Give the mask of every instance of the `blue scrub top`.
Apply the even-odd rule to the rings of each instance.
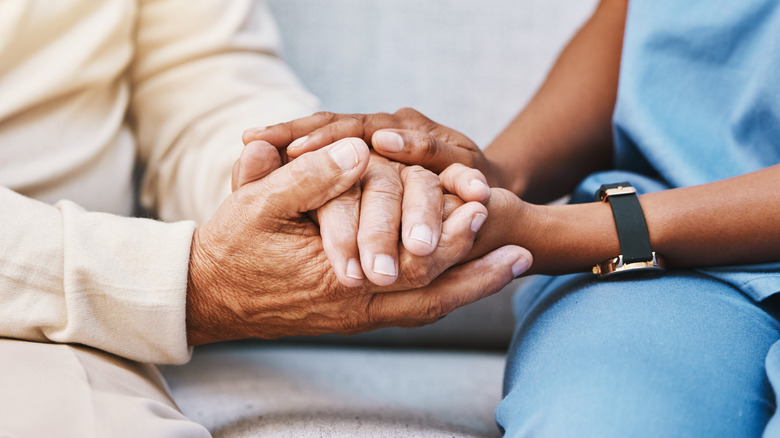
[[[573,197],[574,202],[592,201],[593,194],[601,184],[630,181],[642,192],[647,192],[706,183],[754,171],[780,163],[780,0],[630,0],[627,20],[617,101],[613,119],[615,143],[615,170],[590,176],[578,188]],[[737,287],[757,301],[780,291],[780,263],[707,269],[700,271]]]

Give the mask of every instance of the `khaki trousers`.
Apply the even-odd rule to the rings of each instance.
[[[80,437],[210,437],[209,432],[204,427],[189,420],[182,414],[170,396],[167,386],[160,373],[153,365],[141,364],[84,346],[29,342],[0,338],[0,437]]]

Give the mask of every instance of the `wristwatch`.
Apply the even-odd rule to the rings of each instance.
[[[642,209],[636,194],[636,189],[627,182],[622,183],[602,185],[596,194],[596,200],[609,203],[612,211],[617,231],[621,254],[597,264],[592,268],[592,272],[602,278],[628,273],[660,272],[665,270],[665,262],[661,256],[652,251],[646,223]]]

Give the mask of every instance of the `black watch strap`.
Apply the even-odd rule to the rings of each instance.
[[[602,185],[596,196],[597,201],[606,201],[610,204],[616,226],[623,262],[627,264],[631,263],[652,261],[654,257],[650,244],[650,240],[644,215],[636,194],[636,189],[627,182],[613,184]]]

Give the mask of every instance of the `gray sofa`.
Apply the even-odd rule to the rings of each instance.
[[[334,336],[231,343],[198,348],[189,365],[163,368],[175,398],[186,415],[208,427],[215,437],[395,437],[499,437],[492,414],[500,399],[505,353],[512,332],[511,297],[516,283],[495,296],[459,310],[435,324],[417,329],[387,329],[351,337]],[[593,9],[597,0],[273,0],[269,1],[283,37],[285,57],[308,88],[321,99],[323,109],[340,112],[391,112],[403,106],[412,106],[439,122],[460,130],[482,145],[487,144],[530,98],[564,43]]]

